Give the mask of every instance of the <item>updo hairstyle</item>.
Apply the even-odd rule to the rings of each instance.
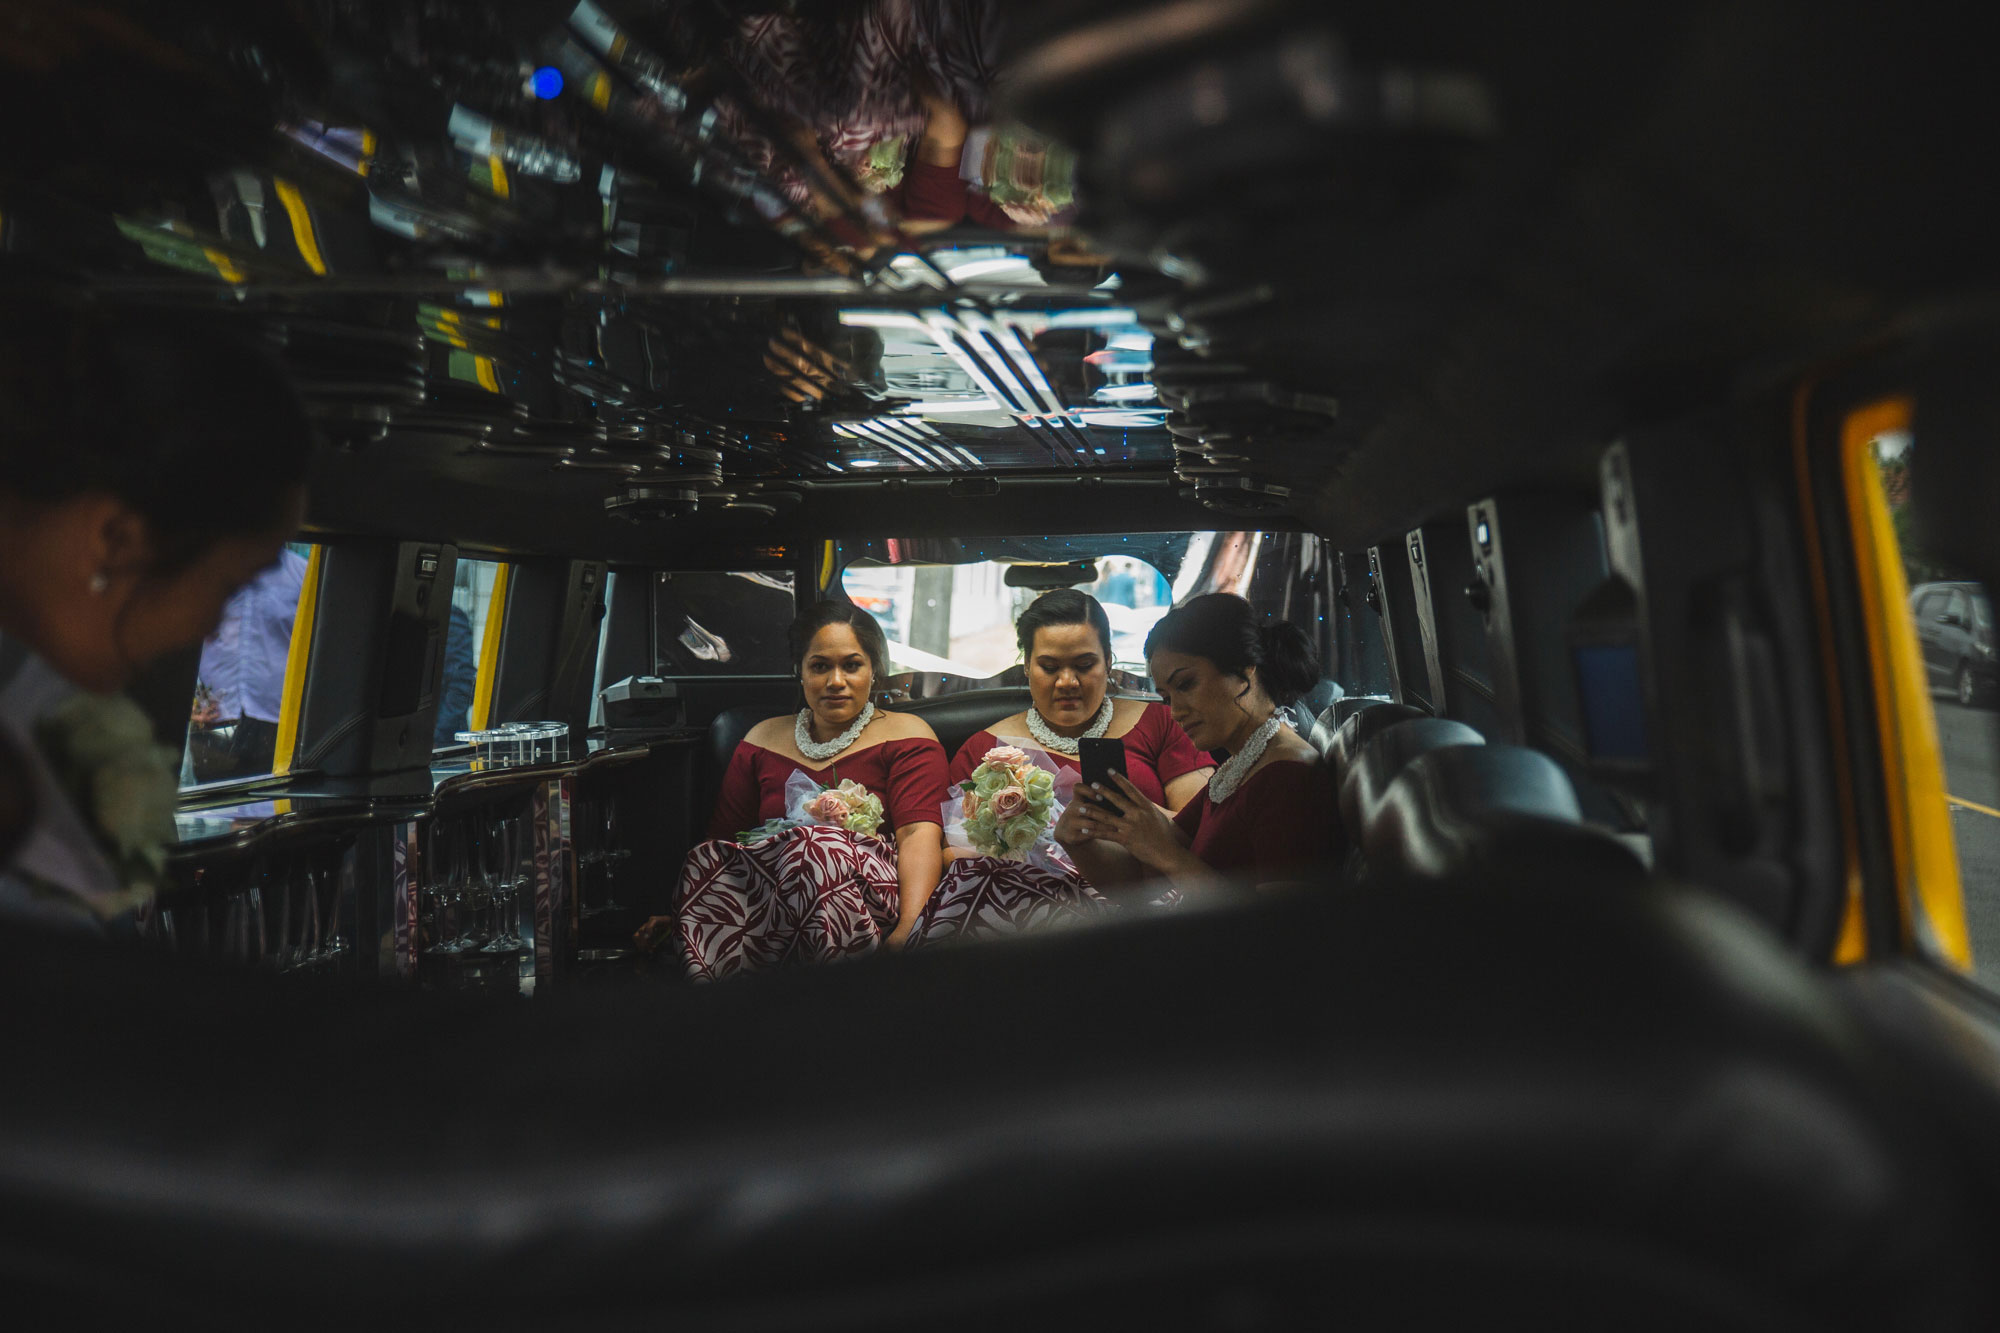
[[[1313,690],[1322,680],[1322,668],[1306,636],[1290,622],[1263,623],[1249,602],[1239,596],[1218,593],[1199,596],[1176,608],[1160,619],[1148,636],[1144,650],[1149,661],[1156,652],[1165,651],[1206,658],[1225,674],[1242,677],[1254,666],[1265,693],[1280,707],[1289,705]]]
[[[1095,597],[1073,588],[1051,590],[1037,598],[1017,619],[1018,644],[1024,662],[1032,656],[1035,635],[1042,627],[1087,624],[1097,633],[1107,667],[1112,659],[1111,627],[1105,610]]]

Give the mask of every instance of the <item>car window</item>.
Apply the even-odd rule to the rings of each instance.
[[[668,677],[707,676],[782,676],[791,674],[784,635],[796,612],[794,575],[788,571],[696,571],[658,573],[654,583],[655,674]]]
[[[221,620],[200,651],[180,776],[181,787],[267,775],[289,761],[289,753],[280,753],[281,731],[287,722],[295,728],[299,701],[297,685],[301,688],[310,632],[295,634],[300,606],[317,559],[313,545],[288,543],[275,562],[236,592],[227,603]]]
[[[1935,747],[1919,747],[1916,753],[1933,753],[1939,771],[1975,976],[1984,983],[2000,990],[2000,758],[2000,714],[1994,711],[1999,684],[1990,636],[1964,633],[1940,622],[1940,616],[1957,615],[1970,627],[1977,613],[1989,624],[1987,600],[1977,586],[1919,588],[1912,630],[1922,688],[1935,729]],[[1888,414],[1866,442],[1902,575],[1912,587],[1961,575],[1920,545],[1908,510],[1911,472],[1923,466],[1922,442],[1911,435],[1906,416]],[[1943,957],[1944,946],[1934,931],[1915,930],[1917,945]],[[1929,783],[1909,780],[1910,791],[1927,790],[1940,800],[1935,774]],[[1922,839],[1922,812],[1916,812],[1908,839]]]
[[[462,558],[456,564],[433,738],[434,748],[456,745],[459,732],[486,727],[489,719],[499,631],[505,615],[508,567],[500,562]]]

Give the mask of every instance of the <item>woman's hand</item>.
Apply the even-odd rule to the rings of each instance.
[[[1080,792],[1073,792],[1051,832],[1055,841],[1067,850],[1095,840],[1087,830],[1087,812],[1091,809]]]
[[[1161,874],[1187,870],[1189,862],[1198,865],[1186,850],[1178,827],[1122,774],[1112,772],[1110,790],[1095,784],[1089,790],[1123,807],[1118,814],[1082,799],[1082,788],[1070,810],[1065,810],[1065,821],[1072,810],[1079,812],[1077,823],[1081,840],[1099,839],[1122,846],[1141,864]]]
[[[663,947],[672,936],[675,919],[671,915],[651,917],[634,932],[633,941],[635,948],[643,953],[653,953]]]

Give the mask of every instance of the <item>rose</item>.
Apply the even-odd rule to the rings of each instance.
[[[983,766],[1013,770],[1029,763],[1027,754],[1016,746],[1005,745],[990,749],[981,761]]]
[[[847,799],[837,791],[828,790],[822,793],[807,806],[807,813],[813,818],[827,824],[844,825],[852,811]]]
[[[976,792],[968,787],[963,794],[961,816],[969,820],[975,817],[979,811],[980,805]]]
[[[995,818],[1003,823],[1013,819],[1023,813],[1027,804],[1027,796],[1020,786],[1008,786],[995,793],[992,798]]]

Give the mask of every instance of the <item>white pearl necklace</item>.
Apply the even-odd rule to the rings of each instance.
[[[812,715],[810,708],[800,710],[795,723],[795,743],[802,756],[815,761],[829,759],[850,747],[875,715],[875,707],[870,701],[848,728],[830,741],[818,743],[812,739],[809,723]]]
[[[1208,785],[1209,798],[1212,804],[1220,804],[1233,796],[1250,770],[1257,762],[1282,725],[1281,715],[1275,714],[1251,735],[1240,752],[1231,755],[1213,774]]]
[[[1079,756],[1081,739],[1098,739],[1103,737],[1111,724],[1115,711],[1112,699],[1107,696],[1092,723],[1083,736],[1075,738],[1063,736],[1053,730],[1032,705],[1026,713],[1026,724],[1033,738],[1046,749],[1071,757]]]

